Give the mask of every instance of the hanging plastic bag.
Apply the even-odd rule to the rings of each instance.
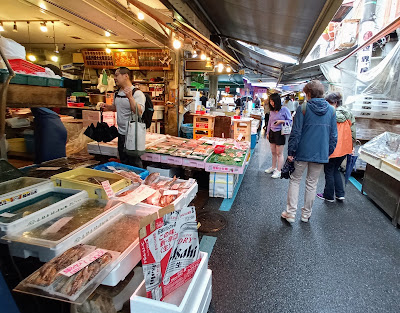
[[[136,113],[134,117],[131,111],[131,119],[128,123],[128,127],[126,136],[125,141],[125,149],[127,154],[133,156],[139,156],[145,153],[146,137],[146,124],[141,121],[143,120],[138,118],[138,110],[136,105]]]
[[[286,121],[285,122],[282,126],[281,133],[283,135],[290,135],[292,127],[291,128],[290,122]]]

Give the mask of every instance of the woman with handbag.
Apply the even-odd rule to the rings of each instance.
[[[345,198],[343,179],[340,173],[340,166],[347,155],[352,153],[353,149],[353,144],[356,140],[356,134],[355,119],[351,112],[342,106],[342,96],[338,93],[331,93],[324,99],[336,109],[336,118],[338,135],[337,144],[334,152],[329,157],[329,163],[324,164],[325,184],[324,192],[317,194],[317,197],[328,202],[334,202],[335,196],[338,201],[343,201]]]
[[[265,171],[265,173],[270,174],[272,173],[272,178],[280,178],[281,174],[281,170],[284,162],[283,151],[286,140],[285,135],[290,134],[290,130],[292,121],[291,113],[287,107],[282,107],[281,99],[278,93],[275,93],[270,96],[269,101],[270,114],[267,129],[267,139],[269,140],[271,149],[272,157],[272,166]]]

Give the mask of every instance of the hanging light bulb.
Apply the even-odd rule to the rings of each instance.
[[[59,60],[58,56],[53,55],[51,58],[52,61],[54,62],[58,62],[58,58]]]
[[[229,74],[232,70],[230,66],[227,66],[226,70]]]
[[[205,53],[203,51],[201,55],[201,60],[203,60],[203,61],[207,59],[207,57]]]
[[[36,57],[33,55],[31,54],[27,56],[28,60],[32,62],[35,62],[36,61]]]
[[[55,50],[54,52],[56,53],[59,53],[59,48],[57,44],[56,43]]]
[[[43,32],[47,32],[48,30],[46,24],[46,22],[42,22],[44,23],[40,23],[40,30]]]
[[[111,53],[111,49],[107,47],[105,50],[107,54],[110,54]]]
[[[139,11],[138,15],[137,15],[139,20],[144,20],[145,17],[143,13]]]
[[[212,64],[210,60],[207,60],[205,67],[210,68],[212,67]]]
[[[223,63],[220,62],[218,65],[218,69],[219,69],[221,73],[224,67]]]
[[[105,30],[105,35],[106,37],[110,37],[111,36],[110,32],[106,31]]]
[[[175,38],[173,42],[173,47],[176,49],[180,49],[182,45],[181,41],[176,38]]]
[[[3,32],[4,30],[3,24],[4,23],[0,22],[0,32]]]
[[[194,49],[192,52],[192,57],[195,58],[198,56],[197,51]]]
[[[15,21],[14,22],[13,31],[16,32],[18,32],[17,25]]]

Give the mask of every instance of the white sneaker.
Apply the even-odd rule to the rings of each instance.
[[[281,171],[276,170],[272,173],[274,174],[270,177],[273,178],[280,178],[281,176]]]
[[[265,169],[265,173],[269,174],[273,173],[276,169],[276,168],[271,167],[269,168],[266,170]]]
[[[286,211],[283,211],[281,215],[281,218],[285,219],[286,221],[290,223],[294,223],[295,221],[295,216],[290,214]]]

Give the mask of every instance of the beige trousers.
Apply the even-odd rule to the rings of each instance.
[[[308,168],[307,172],[306,181],[306,188],[304,202],[304,208],[302,208],[302,215],[307,218],[311,217],[313,203],[315,199],[316,193],[316,189],[320,174],[320,173],[323,168],[324,164],[308,162],[295,161],[295,170],[291,176],[288,193],[287,202],[287,212],[291,215],[295,216],[296,214],[298,202],[300,184],[304,171]]]

